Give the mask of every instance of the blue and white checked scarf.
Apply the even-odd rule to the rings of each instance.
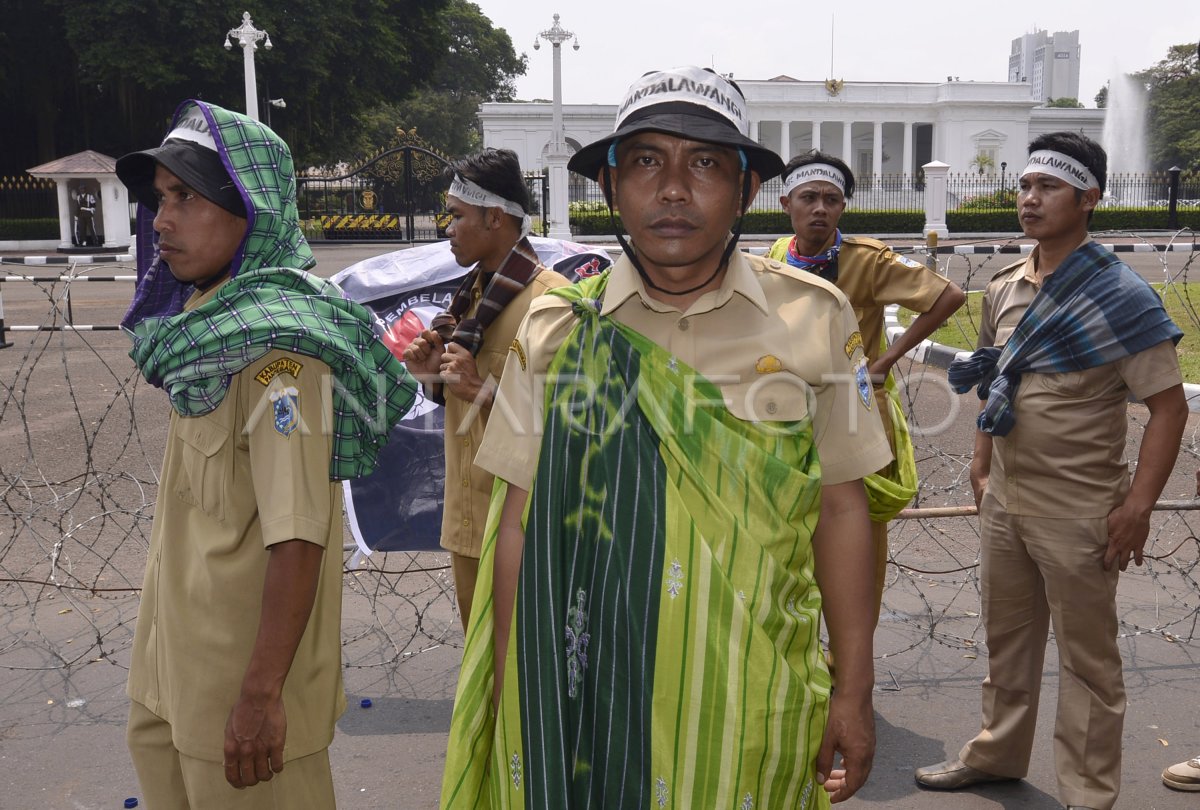
[[[1172,322],[1151,286],[1109,251],[1092,241],[1073,252],[1047,280],[1024,314],[1004,348],[990,347],[980,348],[968,358],[954,361],[948,369],[948,379],[955,392],[964,393],[977,385],[979,398],[988,400],[978,419],[978,429],[993,435],[1006,436],[1016,423],[1012,402],[1022,373],[1061,373],[1097,367],[1137,353],[1169,339],[1178,344],[1183,332]]]

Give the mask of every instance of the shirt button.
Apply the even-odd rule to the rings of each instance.
[[[777,410],[777,404],[773,401],[769,401],[766,405],[766,410],[768,414],[775,414]]]
[[[463,445],[466,446],[470,446],[470,437],[464,437],[463,441]]]
[[[469,480],[465,478],[463,479],[462,480],[462,486],[465,487],[469,486]]]
[[[464,519],[463,522],[463,526],[465,527],[469,527],[470,525],[470,520],[468,519]]]
[[[685,318],[679,320],[678,325],[678,330],[687,332],[690,327],[690,322]]]

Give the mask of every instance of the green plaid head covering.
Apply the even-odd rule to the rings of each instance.
[[[155,249],[149,266],[139,275],[138,290],[122,325],[134,341],[131,355],[146,380],[166,390],[173,408],[182,416],[200,416],[220,406],[233,376],[275,348],[323,360],[333,373],[334,438],[329,477],[336,480],[361,476],[371,472],[391,427],[408,411],[415,397],[416,383],[373,332],[373,318],[365,308],[344,298],[336,285],[306,272],[316,262],[299,228],[294,168],[288,147],[272,130],[245,116],[200,101],[186,101],[176,110],[176,122],[197,107],[203,114],[225,166],[246,203],[248,230],[231,264],[230,279],[205,304],[186,311],[182,306],[194,289],[175,280]]]

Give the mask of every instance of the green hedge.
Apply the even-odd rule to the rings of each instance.
[[[847,211],[842,218],[839,226],[847,233],[920,233],[924,223],[924,213],[919,211]],[[744,234],[786,234],[791,232],[791,225],[786,213],[781,211],[751,211],[746,214],[742,229]],[[572,232],[577,235],[612,235],[612,227],[608,212],[572,213],[570,224]],[[616,216],[618,224],[621,217]]]
[[[924,225],[924,213],[920,211],[859,211],[849,210],[843,216],[839,225],[846,234],[920,234]],[[1015,209],[955,210],[947,213],[947,226],[951,234],[992,233],[1020,233]],[[1096,210],[1090,227],[1091,231],[1122,230],[1158,230],[1167,228],[1167,208],[1101,208]],[[750,234],[786,234],[791,232],[790,223],[784,211],[750,211],[745,218],[742,232]],[[573,213],[570,219],[572,232],[578,235],[609,235],[613,232],[608,214],[605,210]],[[1178,208],[1179,226],[1200,230],[1200,208]]]
[[[45,240],[56,239],[60,236],[59,229],[59,220],[55,217],[43,217],[41,218],[0,218],[0,240]]]

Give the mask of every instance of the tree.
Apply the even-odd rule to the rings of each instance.
[[[1150,137],[1150,161],[1156,169],[1165,169],[1175,165],[1185,169],[1200,170],[1200,127],[1196,126],[1200,118],[1200,63],[1195,43],[1171,46],[1166,58],[1135,77],[1145,83],[1149,92],[1148,107],[1148,133]]]
[[[149,4],[136,0],[6,0],[4,40],[0,44],[0,99],[7,121],[22,121],[23,127],[4,126],[0,173],[13,173],[41,161],[87,148],[115,155],[159,141],[177,103],[196,96],[233,109],[244,109],[243,60],[236,44],[231,54],[220,48],[226,31],[238,24],[244,7],[235,0],[160,0]],[[377,104],[402,102],[429,80],[428,70],[452,44],[443,12],[448,0],[348,0],[342,4],[318,0],[259,0],[253,12],[255,25],[270,32],[275,49],[256,53],[260,104],[268,97],[286,97],[287,108],[274,116],[274,125],[291,145],[299,165],[328,162],[349,154],[357,140],[356,115]]]
[[[1097,93],[1094,99],[1098,109],[1103,109],[1107,107],[1109,92],[1109,87],[1107,82]]]
[[[991,154],[983,152],[979,152],[970,161],[969,165],[977,170],[978,174],[981,176],[995,169],[995,159]]]
[[[1051,98],[1047,100],[1046,107],[1055,108],[1083,108],[1084,106],[1077,98],[1069,97],[1055,99]]]
[[[449,156],[466,154],[480,149],[481,139],[477,116],[478,106],[485,101],[509,101],[513,98],[515,77],[526,73],[527,57],[515,53],[511,39],[505,29],[496,29],[475,3],[468,0],[449,0],[440,17],[449,35],[449,46],[430,67],[426,84],[404,101],[377,105],[361,114],[362,134],[359,150],[363,154],[386,144],[397,129],[416,130],[424,139]]]

